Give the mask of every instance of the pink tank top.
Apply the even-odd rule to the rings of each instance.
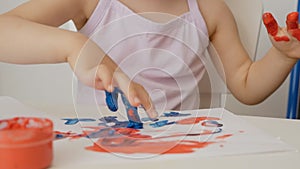
[[[199,108],[199,100],[198,83],[204,74],[205,70],[201,57],[207,49],[209,42],[206,25],[198,7],[197,0],[188,0],[189,12],[185,13],[180,16],[170,19],[170,14],[148,13],[146,15],[161,19],[169,18],[167,22],[157,22],[134,12],[126,6],[117,0],[100,0],[96,8],[87,23],[79,32],[91,38],[112,58],[129,77],[136,82],[141,84],[149,93],[153,102],[158,110],[186,110]],[[78,90],[77,97],[78,103],[90,103],[105,104],[105,96],[104,91],[97,91],[78,82]]]

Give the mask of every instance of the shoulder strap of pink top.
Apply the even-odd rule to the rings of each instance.
[[[194,18],[197,25],[201,30],[204,34],[208,35],[207,26],[206,28],[206,23],[202,15],[198,5],[198,1],[196,0],[187,0],[190,12],[193,16],[193,18]]]
[[[93,32],[97,26],[101,21],[105,15],[107,10],[108,10],[111,3],[111,0],[99,0],[97,5],[95,9],[91,15],[89,19],[82,29],[79,31],[86,35],[90,36]]]

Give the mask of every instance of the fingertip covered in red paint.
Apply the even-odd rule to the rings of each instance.
[[[297,12],[292,12],[288,14],[286,20],[287,30],[296,29],[298,29],[298,21],[299,13]]]
[[[267,30],[270,35],[275,36],[277,34],[278,30],[278,26],[277,22],[271,13],[267,12],[263,14],[263,22]]]

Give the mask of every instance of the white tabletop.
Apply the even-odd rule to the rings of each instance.
[[[151,163],[141,160],[137,160],[136,163],[120,164],[117,163],[109,165],[107,164],[99,166],[100,165],[92,166],[86,166],[85,169],[104,168],[116,168],[131,169],[135,168],[152,169],[166,169],[170,168],[177,169],[189,168],[190,169],[198,168],[221,169],[219,168],[232,169],[300,169],[299,159],[300,160],[300,152],[280,152],[278,153],[271,153],[233,156],[229,156],[209,157],[201,158],[193,157],[195,158],[184,159],[180,160],[178,159],[160,162],[151,161]],[[273,135],[274,136],[279,137],[287,143],[300,149],[300,121],[293,120],[279,119],[260,117],[255,117],[243,116],[247,121]]]
[[[200,158],[194,157],[182,159],[183,160],[178,159],[162,161],[158,161],[136,160],[133,164],[132,162],[126,163],[103,164],[102,163],[100,167],[99,164],[95,165],[84,166],[85,169],[106,168],[127,169],[139,168],[148,169],[166,169],[171,168],[175,169],[190,168],[188,169],[198,168],[221,169],[219,168],[242,169],[284,169],[282,168],[291,169],[300,169],[299,159],[300,161],[300,155],[299,151],[292,152],[279,152],[275,153],[253,154],[247,155],[229,156],[203,157]],[[276,137],[278,137],[285,142],[299,150],[300,150],[300,120],[294,120],[274,118],[251,116],[240,116],[251,124],[261,129],[267,133]],[[70,113],[70,109],[66,105],[65,107],[61,106],[61,107],[52,108],[48,108],[49,112],[57,112],[57,108],[61,110],[62,114],[65,114],[66,112]],[[65,169],[58,166],[54,166],[50,169]],[[76,167],[72,167],[72,169],[75,169]],[[80,168],[83,166],[77,166]]]
[[[200,157],[194,156],[182,159],[177,158],[160,161],[150,160],[130,160],[127,164],[124,158],[120,164],[117,160],[115,163],[97,164],[91,164],[87,166],[77,166],[63,167],[54,164],[50,169],[75,169],[79,168],[90,169],[100,168],[109,169],[107,168],[123,169],[144,168],[142,169],[151,168],[161,169],[172,168],[176,169],[183,168],[203,168],[218,169],[222,168],[239,169],[252,169],[256,168],[271,169],[280,169],[284,168],[289,169],[300,169],[299,159],[300,161],[300,153],[297,151],[290,151],[288,152],[265,153],[261,154],[238,155],[226,156]],[[263,130],[267,133],[276,137],[280,137],[280,139],[299,150],[300,150],[300,120],[292,120],[262,117],[244,116],[240,116],[251,124]],[[68,106],[64,106],[44,106],[43,111],[62,117],[69,114],[73,114],[72,109]],[[60,154],[55,154],[56,158]]]

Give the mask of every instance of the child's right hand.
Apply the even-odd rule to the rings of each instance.
[[[69,63],[79,80],[83,83],[88,86],[93,87],[98,90],[105,90],[109,92],[112,92],[115,86],[119,87],[123,92],[128,99],[131,105],[135,107],[142,105],[145,109],[148,115],[152,119],[157,118],[157,113],[153,104],[147,92],[144,87],[137,83],[133,81],[119,68],[117,64],[98,47],[93,41],[89,40],[88,39],[84,45],[81,45],[80,50],[78,49],[79,45],[77,46],[77,50],[74,50],[74,53],[70,55],[67,59]]]

